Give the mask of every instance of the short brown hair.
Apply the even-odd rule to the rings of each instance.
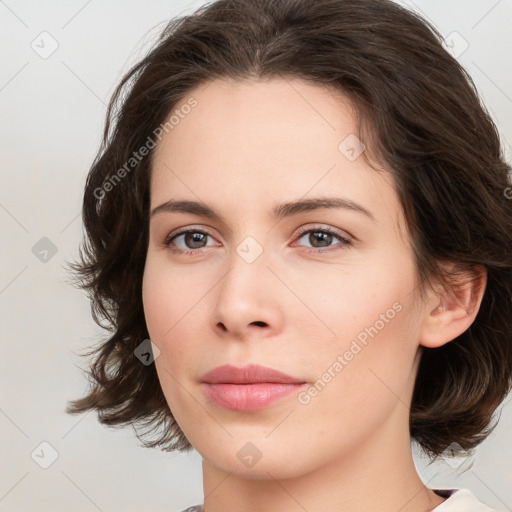
[[[109,336],[87,355],[95,354],[89,370],[91,387],[86,397],[71,402],[66,412],[77,413],[95,409],[101,422],[112,426],[124,424],[163,429],[156,441],[145,440],[135,431],[146,447],[189,451],[192,447],[174,419],[161,388],[154,364],[143,366],[133,351],[149,337],[144,316],[141,290],[148,240],[149,208],[149,182],[153,150],[129,169],[125,165],[164,123],[172,110],[197,86],[220,77],[239,81],[293,76],[338,90],[352,101],[357,115],[359,137],[375,157],[392,172],[409,229],[421,291],[436,281],[455,287],[457,272],[474,272],[480,266],[487,270],[487,284],[478,314],[470,327],[454,340],[438,348],[423,348],[410,411],[410,435],[431,455],[438,455],[454,441],[466,450],[474,447],[490,434],[492,416],[512,387],[512,202],[507,196],[510,167],[504,162],[498,132],[480,99],[471,77],[442,46],[442,37],[428,21],[388,0],[218,0],[189,15],[171,20],[154,48],[122,78],[109,103],[102,145],[88,175],[83,202],[83,221],[87,232],[80,249],[80,262],[70,264],[80,286],[89,293],[94,320],[101,325],[108,321]],[[447,274],[440,263],[448,261],[457,263],[452,273]]]

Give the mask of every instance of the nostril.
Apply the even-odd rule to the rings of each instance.
[[[259,326],[264,327],[266,326],[266,323],[262,321],[255,321],[257,322],[253,322],[251,323]]]

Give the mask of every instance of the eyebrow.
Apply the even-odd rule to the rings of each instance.
[[[302,199],[296,201],[286,202],[274,206],[271,212],[271,218],[278,220],[295,215],[320,209],[345,209],[358,212],[363,214],[375,222],[376,220],[374,216],[368,209],[357,203],[346,198],[338,197],[320,197],[316,198]],[[215,220],[226,225],[225,219],[217,212],[206,204],[201,202],[186,200],[170,200],[154,208],[151,212],[151,218],[158,214],[165,212],[184,212],[206,217]]]

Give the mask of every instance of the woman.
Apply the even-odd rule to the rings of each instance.
[[[418,477],[410,450],[414,439],[432,458],[476,447],[491,432],[493,413],[511,390],[512,204],[507,195],[510,185],[495,126],[480,103],[470,78],[444,48],[433,26],[388,0],[219,0],[190,15],[171,21],[154,49],[122,79],[109,105],[104,143],[90,171],[84,195],[83,217],[87,234],[79,263],[71,266],[91,296],[96,321],[110,321],[113,333],[94,352],[89,395],[72,403],[67,412],[98,410],[100,421],[110,425],[134,424],[162,430],[157,441],[144,441],[145,446],[173,450],[197,450],[203,458],[204,503],[190,509],[204,512],[298,510],[437,512],[491,510],[466,489],[429,489]]]

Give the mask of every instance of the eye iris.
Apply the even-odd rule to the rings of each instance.
[[[186,233],[185,235],[185,239],[186,245],[192,248],[199,248],[203,247],[202,242],[204,242],[206,235],[202,233],[196,232],[192,232],[190,233]],[[196,245],[197,242],[200,245]]]
[[[309,240],[311,244],[315,247],[319,246],[315,245],[317,241],[322,242],[326,242],[328,243],[324,245],[320,245],[320,247],[328,246],[329,244],[332,240],[332,235],[328,233],[316,231],[317,232],[310,232],[309,236]]]

